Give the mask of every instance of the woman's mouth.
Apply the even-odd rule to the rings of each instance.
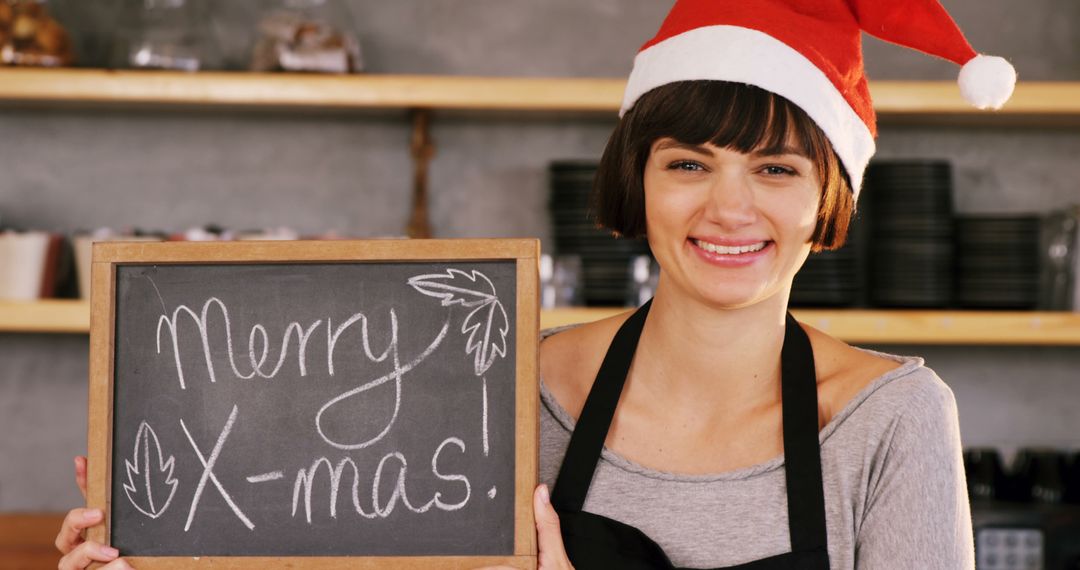
[[[744,266],[750,264],[771,252],[774,246],[774,242],[769,240],[738,246],[725,246],[690,237],[689,240],[700,257],[712,264],[728,267],[735,266]]]
[[[705,250],[713,253],[734,255],[759,251],[765,247],[770,242],[766,241],[762,241],[755,244],[751,244],[742,246],[727,246],[715,244],[698,239],[694,239],[694,244]]]

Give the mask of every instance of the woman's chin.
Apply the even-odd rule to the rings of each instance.
[[[721,290],[711,290],[701,291],[701,296],[706,304],[714,308],[724,310],[730,310],[741,309],[761,302],[766,296],[760,288],[754,287],[745,287],[732,286]]]

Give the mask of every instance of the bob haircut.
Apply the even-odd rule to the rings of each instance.
[[[590,209],[595,222],[618,236],[641,239],[645,233],[644,169],[653,143],[660,138],[671,137],[682,143],[698,145],[709,142],[716,146],[742,152],[778,153],[789,142],[813,163],[822,183],[816,225],[811,241],[813,252],[838,249],[845,243],[855,205],[848,177],[826,136],[805,112],[785,98],[758,87],[740,83],[710,80],[671,82],[644,93],[621,119],[610,137],[599,164],[590,201]]]

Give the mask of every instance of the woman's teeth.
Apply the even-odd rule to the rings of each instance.
[[[714,253],[731,255],[758,251],[764,248],[768,242],[758,242],[760,243],[745,246],[731,247],[713,244],[702,240],[694,239],[694,243],[699,247],[703,249]]]

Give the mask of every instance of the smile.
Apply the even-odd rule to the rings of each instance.
[[[765,241],[743,246],[725,246],[712,243],[697,239],[692,239],[693,243],[703,250],[708,251],[712,253],[726,255],[735,255],[749,253],[759,251],[765,248],[769,243]]]

